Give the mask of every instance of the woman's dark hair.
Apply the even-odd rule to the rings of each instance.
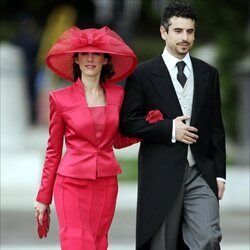
[[[79,77],[80,79],[81,77],[81,71],[79,66],[75,61],[75,59],[78,59],[78,54],[77,52],[73,54],[73,79],[75,83]]]
[[[103,66],[101,72],[100,79],[102,83],[105,83],[106,80],[112,78],[113,75],[115,74],[114,67],[111,61],[112,61],[112,56],[106,53],[103,55],[105,56],[103,57],[107,59],[107,63],[104,65]],[[73,76],[74,82],[79,78],[81,78],[81,71],[79,65],[74,60],[78,58],[78,54],[76,51],[73,56]]]
[[[168,27],[171,25],[170,20],[173,16],[187,18],[189,18],[195,21],[195,25],[197,21],[197,15],[190,4],[183,2],[171,2],[164,10],[162,16],[161,22],[161,26],[163,26],[168,32]]]

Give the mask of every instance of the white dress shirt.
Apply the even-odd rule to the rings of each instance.
[[[182,60],[183,61],[184,61],[186,65],[184,69],[184,74],[186,75],[187,79],[185,86],[183,88],[177,79],[177,75],[178,71],[176,64],[176,63],[180,61],[180,60],[169,53],[165,48],[162,54],[162,57],[165,64],[168,70],[174,87],[183,113],[185,115],[191,116],[192,110],[193,95],[194,83],[192,63],[188,52]],[[192,166],[196,163],[194,159],[193,155],[191,151],[190,145],[188,145],[187,159],[190,167],[191,166]],[[175,143],[176,142],[175,131],[175,123],[173,120],[172,138],[172,142]],[[218,180],[225,182],[224,178],[217,177],[217,181]],[[186,124],[188,125],[190,124],[190,120],[186,120]]]

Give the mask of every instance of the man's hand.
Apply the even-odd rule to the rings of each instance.
[[[218,194],[219,201],[220,200],[222,200],[224,194],[225,188],[225,183],[223,181],[219,180],[217,180]]]
[[[190,116],[180,116],[175,119],[174,118],[175,126],[175,132],[176,140],[182,142],[186,144],[192,144],[197,142],[198,136],[198,135],[194,133],[198,132],[198,129],[194,127],[186,125],[183,121],[190,119]]]

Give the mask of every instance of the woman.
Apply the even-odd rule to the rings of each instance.
[[[123,79],[133,71],[137,63],[136,56],[118,35],[107,27],[99,29],[89,29],[81,30],[76,27],[72,27],[61,35],[48,53],[46,60],[48,67],[61,77],[74,82],[71,86],[52,92],[49,97],[50,101],[50,123],[48,143],[40,188],[35,203],[35,215],[38,221],[42,225],[45,214],[50,212],[49,204],[51,204],[53,190],[56,210],[59,222],[61,249],[66,250],[103,250],[108,248],[108,233],[114,213],[118,189],[117,184],[117,174],[122,173],[113,151],[113,146],[117,148],[128,146],[140,140],[123,137],[119,132],[119,113],[123,98],[123,88],[112,83]],[[63,144],[65,139],[66,151],[61,160]]]

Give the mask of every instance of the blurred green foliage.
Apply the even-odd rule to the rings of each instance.
[[[237,104],[239,96],[238,88],[239,84],[236,80],[237,70],[237,64],[246,57],[250,57],[249,50],[249,5],[249,1],[245,0],[229,0],[225,1],[207,0],[209,1],[201,0],[194,0],[193,5],[197,11],[198,15],[198,35],[197,40],[198,44],[212,43],[216,45],[218,53],[215,66],[219,69],[222,94],[222,110],[227,134],[235,139],[237,135],[237,112],[239,112]]]
[[[122,170],[122,174],[118,175],[118,180],[121,181],[137,181],[137,176],[138,174],[137,169],[138,171],[137,163],[137,159],[127,158],[129,159],[118,159],[120,166]]]

